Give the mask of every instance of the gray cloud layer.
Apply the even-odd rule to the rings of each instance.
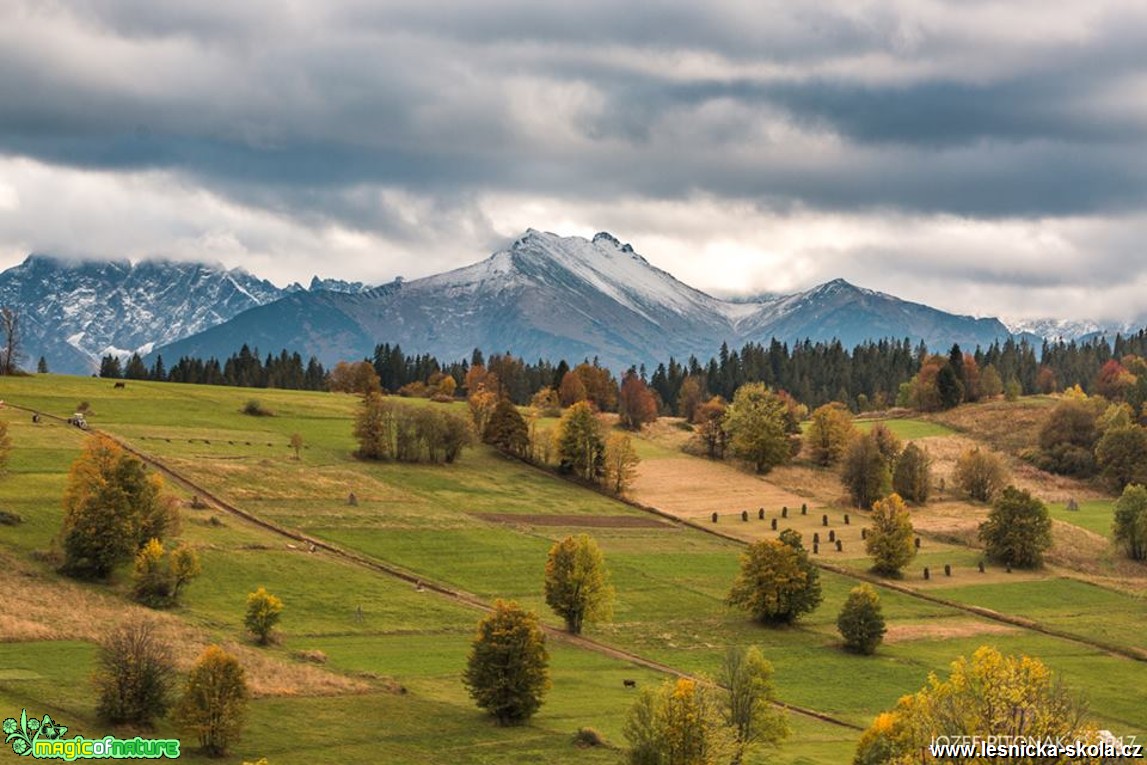
[[[942,274],[981,296],[981,313],[1050,313],[1065,310],[1054,289],[1147,280],[1140,247],[1147,177],[1147,9],[1139,2],[1017,3],[901,1],[796,3],[785,2],[543,3],[500,0],[479,3],[338,1],[213,3],[98,0],[49,3],[18,0],[0,7],[0,169],[0,248],[10,256],[23,248],[83,251],[95,246],[194,257],[197,250],[297,279],[311,272],[365,278],[418,273],[471,261],[504,239],[519,222],[569,233],[612,227],[660,265],[684,276],[701,249],[741,270],[698,286],[751,291],[795,285],[843,274],[875,287],[942,304],[952,291],[926,286]],[[118,216],[136,205],[157,217],[126,232],[102,229],[85,206],[103,197]],[[1080,315],[1111,307],[1078,295],[1066,310]],[[762,267],[774,258],[791,266],[787,275]],[[745,226],[714,209],[747,217]]]

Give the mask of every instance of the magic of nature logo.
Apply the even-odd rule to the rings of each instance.
[[[2,728],[6,743],[11,744],[14,754],[41,759],[62,759],[68,761],[79,759],[157,759],[163,757],[174,759],[180,757],[180,741],[172,739],[144,739],[139,737],[124,739],[108,736],[96,739],[87,739],[78,735],[71,738],[64,738],[69,728],[51,719],[48,714],[41,718],[27,716],[27,710],[23,708],[19,719],[13,718],[3,719]]]

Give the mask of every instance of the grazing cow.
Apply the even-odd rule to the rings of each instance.
[[[626,688],[636,688],[636,680],[630,679],[623,679],[623,686]]]
[[[114,389],[125,389],[126,387],[126,383],[121,381],[117,382],[113,385]]]

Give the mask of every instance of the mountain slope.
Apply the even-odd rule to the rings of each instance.
[[[425,278],[352,294],[296,292],[275,303],[249,311],[216,328],[160,349],[168,362],[183,355],[226,357],[244,342],[265,352],[288,348],[330,364],[338,360],[370,356],[377,342],[399,343],[407,353],[431,353],[444,360],[467,357],[476,346],[488,352],[508,351],[525,358],[564,358],[573,363],[589,357],[620,371],[632,364],[655,364],[668,358],[709,357],[723,341],[736,347],[746,341],[839,339],[849,345],[881,337],[910,338],[944,350],[955,341],[970,348],[1009,335],[998,320],[957,316],[837,281],[794,295],[743,303],[719,300],[680,282],[604,232],[589,240],[529,230],[509,247],[472,266]]]
[[[33,253],[22,263],[0,274],[0,304],[18,312],[21,321],[25,368],[33,368],[42,355],[52,371],[85,374],[97,369],[100,358],[108,353],[125,357],[133,352],[150,353],[152,349],[207,330],[245,312],[299,291],[361,293],[371,289],[360,283],[313,278],[308,289],[295,283],[284,290],[243,270],[214,265],[153,260],[133,264],[127,261],[71,261]]]
[[[763,302],[757,312],[743,321],[740,326],[746,338],[761,341],[776,337],[783,340],[805,339],[822,340],[838,339],[848,348],[872,339],[909,337],[915,342],[922,340],[931,348],[938,351],[947,350],[954,342],[970,348],[991,343],[993,339],[1006,337],[1011,333],[997,319],[981,319],[951,314],[921,304],[904,301],[886,294],[857,287],[842,279],[836,279],[804,292]]]
[[[138,350],[144,352],[221,323],[253,307],[275,301],[284,291],[239,269],[232,270],[202,264],[144,261],[134,265],[128,261],[72,262],[33,253],[21,264],[0,273],[0,303],[20,313],[26,367],[33,367],[40,356],[44,356],[52,371],[86,373],[96,367],[100,355]]]

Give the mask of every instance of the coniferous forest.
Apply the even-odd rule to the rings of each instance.
[[[632,368],[657,395],[661,412],[676,415],[687,378],[703,400],[716,395],[728,400],[746,382],[759,382],[788,393],[811,409],[831,401],[842,401],[855,411],[885,408],[896,405],[931,408],[917,387],[922,371],[927,385],[934,373],[939,407],[1006,391],[1020,395],[1052,392],[1076,386],[1091,394],[1119,379],[1135,387],[1147,387],[1147,374],[1140,374],[1147,354],[1147,329],[1109,341],[1102,337],[1083,342],[1046,342],[1038,349],[1024,340],[1010,339],[968,352],[955,346],[941,355],[909,340],[884,339],[846,349],[840,342],[748,343],[738,350],[723,345],[709,360],[669,358],[654,369]],[[488,355],[476,348],[469,359],[444,362],[428,354],[407,354],[397,344],[379,343],[370,362],[385,392],[421,395],[445,375],[454,378],[456,392],[465,394],[471,369],[478,367],[497,378],[500,392],[518,405],[527,405],[538,391],[548,387],[557,392],[572,368],[568,359],[526,361],[507,352]],[[111,355],[102,358],[100,377],[266,388],[321,390],[328,388],[330,373],[314,356],[305,363],[299,353],[286,350],[264,356],[246,345],[225,360],[182,357],[168,368],[161,355],[148,367],[137,353],[125,363]],[[587,358],[573,363],[596,370],[616,387],[616,375]],[[943,391],[950,374],[958,380],[962,393],[950,402]],[[598,402],[605,409],[617,404],[615,394]],[[1141,396],[1134,392],[1131,398],[1147,400],[1147,391]]]

